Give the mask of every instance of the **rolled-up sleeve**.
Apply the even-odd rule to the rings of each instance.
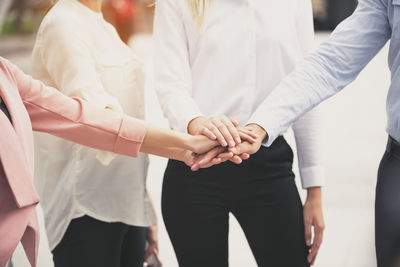
[[[162,108],[165,116],[167,117],[172,128],[186,133],[189,122],[193,119],[203,115],[198,106],[191,96],[192,86],[191,72],[189,62],[189,55],[186,36],[180,8],[176,0],[158,0],[156,6],[154,26],[154,58],[155,88]]]
[[[94,106],[87,102],[78,98],[71,98],[64,95],[55,89],[47,86],[25,74],[11,63],[4,60],[5,63],[15,79],[15,85],[18,89],[24,104],[31,120],[33,130],[38,131],[45,132],[76,143],[94,148],[108,151],[133,157],[137,157],[147,130],[146,122]]]
[[[252,116],[251,120],[256,122],[268,132],[268,145],[272,144],[273,141],[304,114],[324,100],[338,92],[355,79],[361,71],[386,43],[390,37],[391,31],[387,14],[387,0],[360,0],[355,13],[339,25],[328,40],[321,44],[317,51],[308,56],[289,76],[282,81],[259,107]]]

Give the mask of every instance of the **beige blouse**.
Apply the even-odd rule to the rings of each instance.
[[[79,96],[102,107],[108,107],[118,112],[124,111],[127,115],[144,119],[144,75],[142,63],[138,60],[129,47],[122,42],[113,26],[106,22],[100,13],[95,13],[76,0],[60,0],[45,17],[40,27],[32,57],[31,74],[36,78],[70,96]],[[136,159],[123,156],[109,155],[44,134],[36,134],[36,177],[36,181],[45,215],[46,226],[50,248],[54,249],[61,240],[71,220],[80,216],[87,215],[106,222],[113,222],[117,221],[136,226],[149,226],[155,224],[155,217],[146,190],[146,181],[148,162],[148,157],[142,154]]]

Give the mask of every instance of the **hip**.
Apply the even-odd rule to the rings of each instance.
[[[258,181],[268,182],[273,183],[282,180],[294,180],[294,175],[292,171],[293,157],[293,152],[291,148],[283,137],[279,137],[270,147],[261,146],[260,150],[241,164],[237,165],[229,161],[212,167],[200,170],[196,172],[191,171],[190,168],[181,162],[173,160],[169,160],[164,176],[165,182],[171,181],[175,180],[177,182],[181,181],[186,183],[195,180],[205,182],[209,181],[213,183],[236,184],[248,183]]]

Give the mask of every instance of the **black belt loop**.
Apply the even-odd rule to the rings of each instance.
[[[386,151],[391,154],[394,155],[398,155],[396,156],[400,157],[400,143],[398,142],[390,136],[389,135],[388,145],[387,143]]]
[[[393,140],[391,136],[389,136],[387,144],[386,151],[389,153],[391,153],[391,151]]]

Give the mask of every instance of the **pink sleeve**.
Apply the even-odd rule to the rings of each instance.
[[[44,85],[43,83],[25,74],[11,63],[7,62],[11,71],[14,75],[21,97],[31,119],[33,130],[44,132],[87,146],[94,148],[134,157],[138,155],[142,143],[147,130],[145,122],[140,120],[123,115],[120,115],[115,112],[93,106],[83,100],[65,96],[55,89]]]

